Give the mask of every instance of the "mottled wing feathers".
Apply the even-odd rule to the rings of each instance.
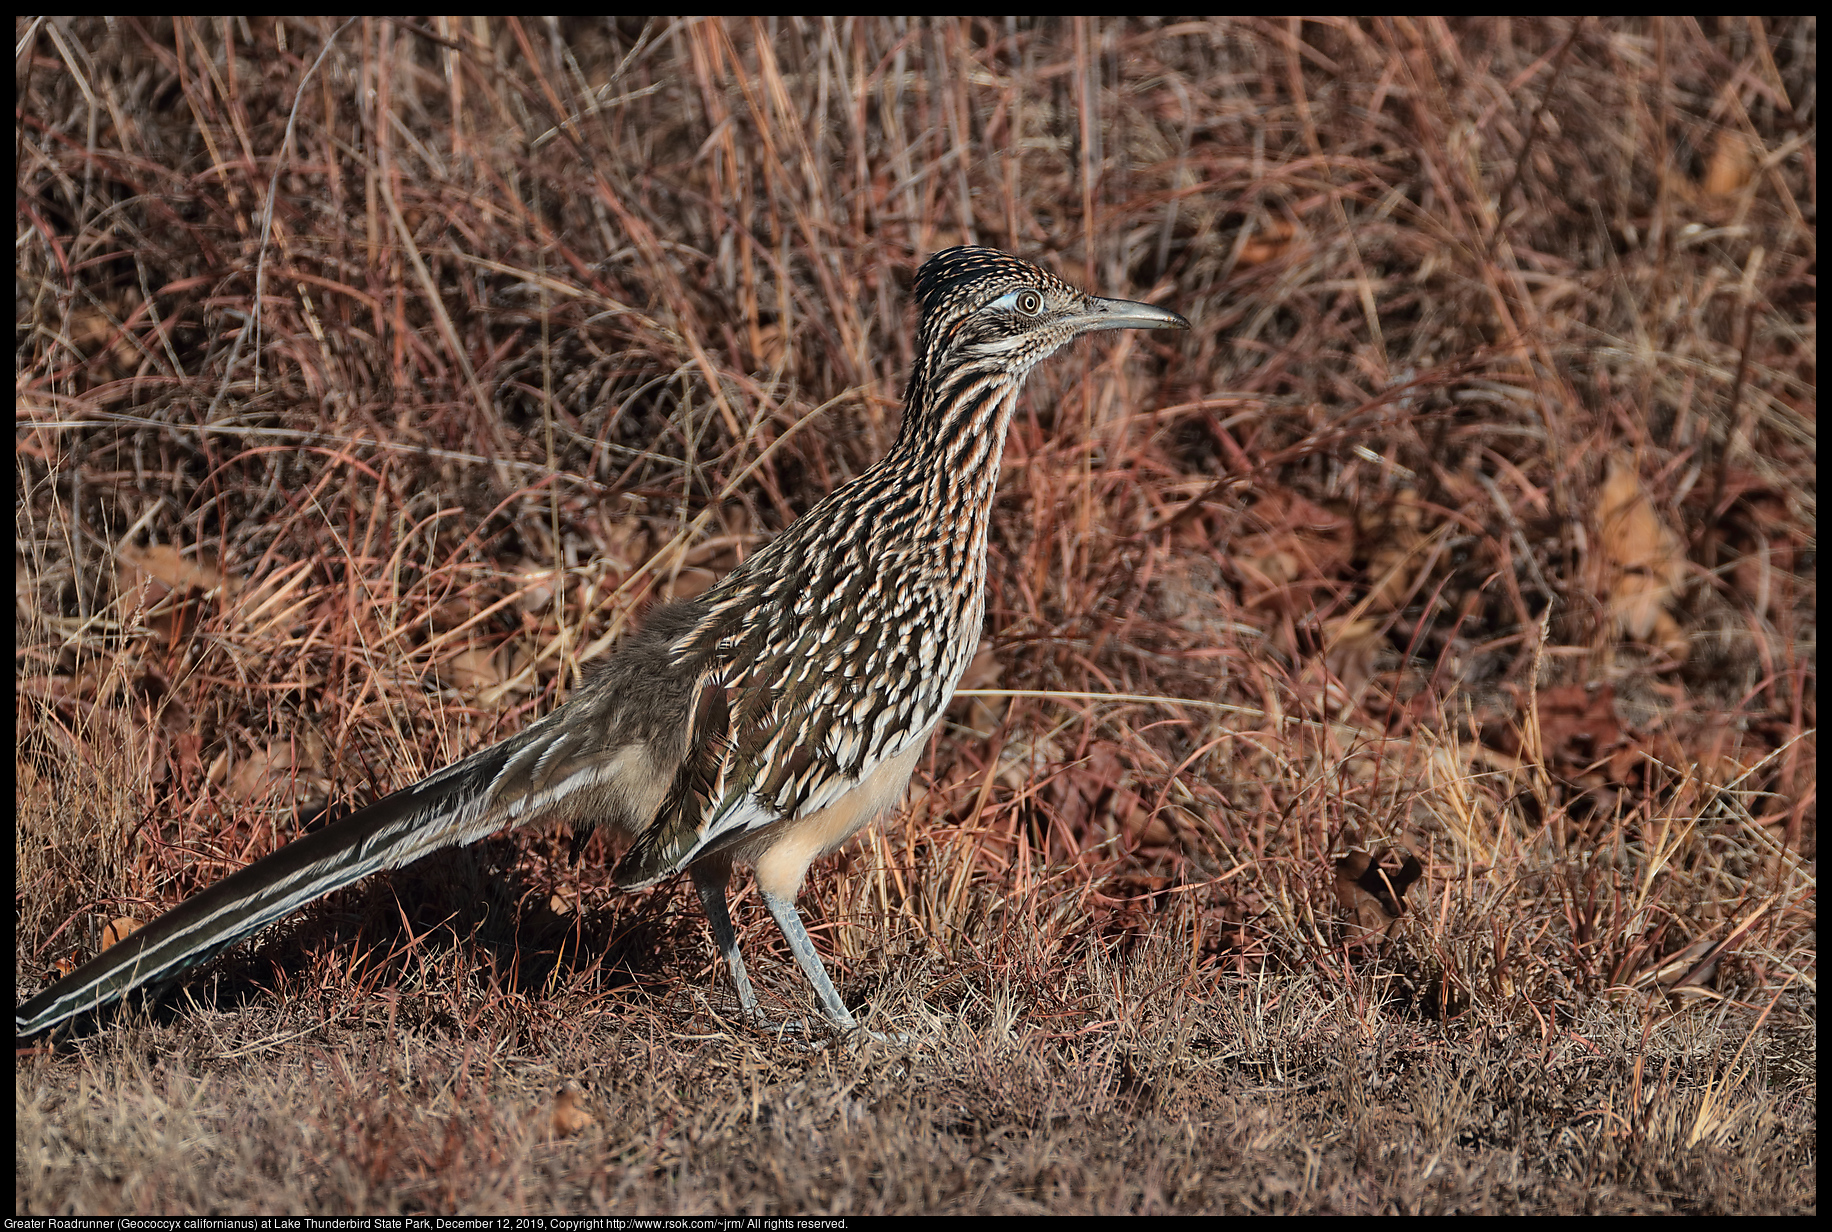
[[[628,889],[641,888],[666,878],[684,866],[702,848],[705,825],[728,794],[728,777],[732,764],[731,713],[732,689],[715,675],[702,681],[691,714],[684,755],[653,820],[638,835],[636,842],[620,861],[614,875],[619,886]]]
[[[698,668],[681,760],[658,811],[617,866],[616,881],[623,888],[642,888],[670,876],[694,860],[778,822],[825,806],[863,776],[872,760],[864,741],[849,730],[854,696],[865,689],[856,652],[877,645],[876,638],[849,639],[842,654],[828,603],[818,619],[795,616],[793,607],[761,602],[739,581],[706,597],[706,617],[674,644],[678,664]]]

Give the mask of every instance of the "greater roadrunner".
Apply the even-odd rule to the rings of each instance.
[[[1076,336],[1101,329],[1190,327],[1181,314],[1137,302],[1090,297],[1030,263],[991,249],[958,246],[932,255],[915,277],[921,324],[901,432],[889,452],[860,478],[838,489],[702,596],[658,608],[572,699],[518,734],[304,837],[197,894],[18,1007],[17,1033],[34,1035],[146,985],[165,983],[278,918],[357,879],[537,818],[620,827],[635,839],[614,873],[619,887],[638,890],[688,869],[747,1016],[760,1014],[729,916],[725,893],[734,863],[753,866],[759,892],[835,1027],[857,1028],[810,940],[794,904],[808,866],[897,803],[982,634],[988,522],[1008,423],[1029,370]]]

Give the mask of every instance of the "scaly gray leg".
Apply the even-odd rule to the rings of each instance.
[[[729,966],[743,1012],[755,1023],[768,1029],[738,946],[726,899],[731,863],[714,858],[694,864],[691,871],[698,896],[712,928],[715,944]],[[799,964],[820,997],[827,1017],[842,1032],[856,1031],[880,1042],[907,1042],[904,1036],[890,1035],[862,1028],[841,1000],[815,950],[793,902],[767,894],[760,895],[785,936]],[[806,1024],[784,1024],[783,1029],[806,1032]]]
[[[742,1011],[749,1018],[761,1020],[761,1011],[736,940],[735,932],[728,909],[726,894],[731,868],[729,861],[716,858],[695,863],[691,869],[692,878],[702,907],[710,923],[715,945],[726,961],[737,991]]]
[[[763,892],[760,887],[760,895],[788,942],[800,966],[820,997],[827,1016],[839,1030],[851,1032],[859,1029],[858,1023],[839,997],[821,960],[814,949],[794,902]]]

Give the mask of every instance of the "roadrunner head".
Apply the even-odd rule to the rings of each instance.
[[[944,431],[952,408],[985,406],[989,395],[1013,396],[1032,368],[1074,338],[1093,331],[1132,328],[1189,328],[1189,322],[1178,313],[1146,304],[1089,295],[1033,264],[994,249],[956,246],[934,254],[920,267],[913,287],[920,314],[916,360],[906,395],[906,423],[913,419],[932,432]]]

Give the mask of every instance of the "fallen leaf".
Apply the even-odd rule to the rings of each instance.
[[[661,587],[661,593],[664,600],[673,601],[695,598],[710,589],[719,579],[719,575],[711,569],[699,567],[687,567],[681,569],[676,576]]]
[[[210,768],[209,777],[217,776],[219,763],[226,768],[222,781],[229,799],[239,802],[255,802],[267,800],[282,789],[305,785],[315,788],[326,786],[320,771],[323,752],[322,742],[309,727],[297,738],[279,738],[239,759],[230,759],[226,764],[221,756]]]
[[[1370,585],[1369,610],[1376,612],[1391,611],[1406,596],[1420,563],[1407,564],[1425,536],[1422,530],[1423,513],[1416,490],[1407,487],[1395,493],[1392,500],[1361,511],[1357,517],[1358,551],[1368,561],[1365,573]]]
[[[1547,764],[1576,779],[1581,772],[1601,767],[1607,771],[1606,783],[1623,783],[1636,762],[1633,746],[1616,713],[1614,686],[1606,684],[1593,688],[1578,683],[1542,690],[1533,701],[1538,717],[1542,754]]]
[[[1325,662],[1332,679],[1328,682],[1326,702],[1334,713],[1342,714],[1360,702],[1375,674],[1376,660],[1386,641],[1381,634],[1383,620],[1365,617],[1358,619],[1339,617],[1325,622],[1327,652]]]
[[[557,573],[551,564],[524,558],[514,566],[513,573],[516,580],[516,603],[524,612],[543,613],[553,604],[557,586],[564,576]]]
[[[559,1090],[555,1095],[551,1120],[552,1133],[554,1137],[566,1137],[581,1132],[596,1123],[596,1119],[580,1105],[579,1093],[570,1085]]]
[[[200,556],[185,556],[172,544],[156,544],[143,548],[125,546],[116,553],[119,592],[126,614],[139,613],[146,626],[169,638],[187,633],[196,621],[200,594],[234,595],[241,587],[240,580],[222,572],[209,560]]]
[[[118,917],[103,928],[99,950],[104,951],[118,944],[142,927],[140,922],[130,917]]]
[[[1227,559],[1241,576],[1246,607],[1269,606],[1295,614],[1314,607],[1312,591],[1328,585],[1350,561],[1354,547],[1354,525],[1349,518],[1289,492],[1275,491],[1259,501],[1251,508],[1249,524],[1263,528],[1257,532],[1238,535]]]
[[[441,681],[462,693],[474,693],[501,684],[503,677],[494,654],[487,650],[474,646],[465,649],[437,664],[437,676]]]
[[[1345,932],[1350,948],[1367,948],[1382,945],[1393,932],[1405,910],[1404,897],[1406,890],[1423,873],[1420,861],[1409,851],[1396,852],[1389,847],[1377,851],[1353,850],[1337,860],[1335,866],[1335,886],[1338,902],[1349,917]]]
[[[1738,192],[1749,183],[1755,166],[1747,140],[1740,134],[1727,129],[1720,129],[1716,135],[1713,149],[1701,186],[1702,192],[1715,196],[1725,196]]]
[[[118,553],[118,559],[136,575],[158,581],[171,590],[196,589],[206,591],[222,588],[232,592],[239,588],[239,579],[224,573],[207,558],[183,555],[177,547],[169,544],[154,544],[142,549],[131,546],[123,547]]]
[[[1282,257],[1289,250],[1295,231],[1294,225],[1286,219],[1274,217],[1269,219],[1242,243],[1237,260],[1237,267],[1250,267]]]
[[[964,714],[965,726],[982,735],[989,735],[996,730],[1009,707],[1011,699],[998,697],[974,697],[963,699],[956,709]],[[963,690],[982,690],[995,688],[1003,674],[1003,666],[995,655],[990,641],[983,640],[956,687]]]
[[[752,339],[752,351],[761,369],[778,370],[785,364],[788,351],[785,332],[780,323],[773,322],[756,327]]]
[[[653,545],[644,522],[637,516],[627,514],[621,517],[607,517],[600,520],[594,559],[597,563],[612,566],[619,576],[626,574],[639,562],[652,555]]]
[[[1685,557],[1681,540],[1659,517],[1642,489],[1633,461],[1620,453],[1612,455],[1595,511],[1602,554],[1609,568],[1609,605],[1619,631],[1636,640],[1656,642],[1675,656],[1683,659],[1687,640],[1665,606],[1685,581]]]

